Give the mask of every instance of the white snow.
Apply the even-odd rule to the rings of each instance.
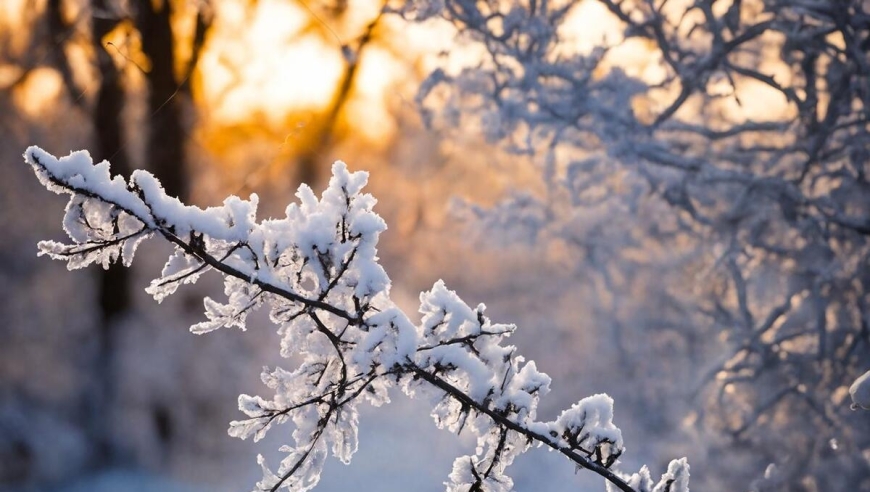
[[[870,409],[870,370],[856,379],[850,387],[849,390],[852,400],[852,408],[855,409],[859,408],[866,409]]]
[[[304,184],[296,193],[300,203],[287,206],[285,219],[256,220],[257,195],[247,201],[231,196],[221,206],[204,209],[185,205],[164,193],[158,180],[145,171],[135,171],[128,184],[121,178],[110,179],[108,162],[93,166],[87,153],[79,152],[59,160],[33,146],[24,155],[44,184],[55,192],[72,194],[64,224],[73,244],[40,243],[41,252],[77,268],[96,262],[106,265],[121,258],[128,264],[140,240],[152,235],[164,236],[177,247],[148,290],[158,301],[175,292],[179,284],[195,282],[207,265],[224,273],[225,302],[205,298],[205,320],[190,327],[195,334],[227,327],[245,328],[249,312],[266,305],[281,337],[280,355],[298,360],[296,370],[264,369],[261,380],[275,393],[271,398],[240,395],[239,408],[248,418],[230,423],[230,436],[260,440],[276,424],[293,422],[292,443],[280,447],[284,456],[275,470],[260,456],[263,477],[258,487],[304,491],[316,487],[329,454],[348,464],[358,448],[360,402],[379,406],[389,401],[388,390],[397,383],[409,396],[428,399],[435,405],[431,413],[438,427],[471,434],[477,441],[475,454],[456,458],[447,490],[465,491],[472,487],[507,492],[514,486],[505,469],[533,443],[520,429],[535,432],[535,438],[609,468],[624,451],[622,433],[613,422],[613,400],[603,393],[585,398],[551,422],[536,422],[538,400],[549,391],[550,378],[504,343],[517,327],[489,321],[483,303],[472,308],[440,280],[420,297],[421,322],[416,326],[390,297],[390,280],[378,262],[376,243],[387,224],[372,210],[377,200],[362,192],[368,174],[349,171],[344,163],[336,161],[328,187],[320,199]],[[671,492],[688,491],[688,466],[685,459],[673,461],[654,492],[665,482],[675,484]]]

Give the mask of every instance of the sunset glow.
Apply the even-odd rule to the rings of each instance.
[[[322,107],[329,102],[342,70],[343,62],[338,48],[327,44],[315,35],[301,32],[306,15],[302,9],[289,2],[278,0],[265,0],[258,3],[253,12],[246,12],[246,2],[230,1],[222,3],[208,43],[200,61],[199,85],[202,90],[203,103],[210,108],[211,116],[219,121],[230,122],[244,120],[255,114],[266,116],[270,123],[276,123],[283,119],[288,110],[312,109]]]
[[[22,82],[13,90],[13,101],[25,114],[32,118],[37,118],[46,113],[49,108],[53,105],[63,90],[63,81],[60,75],[54,70],[42,68],[31,71]]]
[[[432,22],[409,25],[395,17],[385,16],[377,32],[358,60],[350,59],[366,26],[376,17],[381,4],[373,0],[350,3],[341,14],[324,14],[322,5],[286,0],[224,0],[214,3],[209,13],[212,23],[191,81],[203,144],[214,150],[239,139],[226,133],[234,128],[256,129],[281,144],[284,152],[310,144],[287,145],[288,140],[305,140],[317,132],[352,62],[359,63],[349,95],[340,108],[339,123],[369,144],[385,143],[397,130],[393,112],[397,103],[412,105],[418,79],[440,66],[452,73],[488,57],[479,44],[456,49],[454,29],[448,23]],[[654,42],[640,38],[624,39],[620,22],[599,2],[577,2],[559,31],[565,55],[588,54],[594,46],[611,46],[600,68],[602,74],[615,67],[650,84],[659,84],[668,75]],[[725,96],[714,102],[716,109],[734,121],[777,119],[790,110],[787,102],[774,90],[755,80],[736,80],[738,101],[730,82],[713,77],[710,82],[713,92]],[[129,89],[141,90],[143,73],[150,69],[150,61],[142,52],[138,32],[130,20],[125,20],[101,41],[125,75],[125,83]],[[33,73],[16,92],[23,110],[30,115],[41,112],[59,93],[54,70],[46,67],[46,73]],[[190,59],[196,9],[184,2],[174,3],[173,27],[180,41],[175,44],[180,75]],[[93,52],[89,42],[74,42],[67,47],[76,79],[88,97],[94,97],[95,79],[92,66]],[[657,90],[632,103],[641,118],[651,121],[677,97],[673,90]],[[0,18],[23,18],[30,14],[25,1],[15,0],[0,5]],[[771,53],[764,56],[763,69],[785,83],[790,70]],[[699,101],[689,101],[679,113],[684,117],[698,110]],[[13,80],[16,73],[6,70],[1,78]],[[717,13],[728,6],[727,2],[716,2]],[[13,36],[16,43],[22,43],[26,36]],[[674,19],[681,27],[687,19]],[[674,12],[682,11],[675,1]]]

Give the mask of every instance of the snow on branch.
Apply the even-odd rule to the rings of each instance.
[[[63,223],[72,243],[39,242],[39,253],[67,261],[72,270],[97,262],[105,267],[118,260],[129,266],[139,242],[157,235],[176,246],[161,274],[146,290],[159,301],[185,283],[193,283],[206,271],[215,270],[224,276],[226,300],[205,299],[206,320],[190,328],[195,333],[205,333],[223,327],[245,328],[246,315],[257,308],[266,307],[281,336],[281,356],[299,355],[302,362],[293,370],[265,370],[261,379],[275,394],[270,398],[240,395],[239,408],[247,418],[230,423],[230,435],[258,440],[274,425],[293,421],[293,442],[280,448],[287,455],[274,470],[259,456],[264,475],[255,491],[310,490],[318,483],[325,459],[330,454],[347,464],[357,449],[359,404],[365,402],[378,406],[388,402],[388,389],[396,384],[407,394],[435,401],[432,415],[437,425],[457,433],[465,429],[479,438],[476,455],[457,457],[447,484],[448,491],[512,491],[512,480],[504,471],[517,456],[534,445],[553,448],[578,466],[602,476],[610,488],[626,491],[688,491],[688,464],[675,459],[654,489],[646,468],[631,476],[613,470],[624,450],[621,432],[613,423],[613,401],[605,394],[585,398],[551,422],[536,421],[537,402],[549,390],[550,378],[504,343],[516,327],[492,323],[484,314],[485,306],[470,307],[440,281],[420,296],[422,320],[417,326],[390,300],[390,280],[378,262],[376,244],[387,224],[372,210],[377,200],[362,192],[368,174],[348,171],[344,163],[336,162],[328,187],[319,199],[307,185],[299,186],[298,203],[288,205],[284,219],[256,220],[257,195],[246,201],[231,195],[221,206],[204,209],[186,205],[166,195],[154,175],[137,170],[128,181],[111,175],[107,161],[94,165],[87,152],[76,152],[60,159],[32,146],[23,155],[48,190],[71,195]]]

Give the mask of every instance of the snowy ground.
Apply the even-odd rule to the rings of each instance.
[[[84,478],[68,486],[59,488],[56,492],[115,492],[119,491],[132,492],[204,492],[208,488],[186,484],[166,478],[140,471],[119,469],[114,469]]]
[[[474,443],[437,429],[429,417],[425,404],[398,395],[387,411],[365,411],[361,422],[360,449],[351,465],[345,466],[334,460],[329,460],[317,492],[345,492],[349,490],[368,490],[380,492],[441,492],[455,456],[473,451]],[[283,435],[276,429],[271,436],[255,445],[255,452],[248,443],[239,443],[239,457],[226,463],[187,469],[183,477],[171,477],[147,471],[121,468],[106,470],[78,478],[71,483],[39,490],[27,489],[8,491],[13,492],[233,492],[251,490],[261,473],[254,460],[257,452],[262,452],[275,463],[281,455],[274,451],[280,446]],[[583,489],[594,484],[601,488],[600,480],[587,473],[578,473],[558,455],[539,449],[522,455],[511,469],[517,491],[563,491]]]

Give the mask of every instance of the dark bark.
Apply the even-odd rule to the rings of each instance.
[[[130,172],[130,164],[123,147],[123,125],[122,116],[125,96],[120,73],[106,49],[101,43],[101,39],[114,28],[119,20],[96,15],[92,20],[93,37],[97,56],[97,63],[101,78],[93,114],[96,160],[111,160],[113,172],[128,176]],[[113,265],[110,269],[100,274],[100,292],[99,299],[104,325],[108,324],[110,320],[128,308],[130,303],[127,270],[118,265]],[[105,0],[94,0],[94,8],[101,11],[109,11]]]
[[[63,0],[48,0],[46,7],[46,16],[51,44],[49,55],[52,64],[60,73],[64,82],[64,88],[72,104],[83,108],[83,91],[75,82],[70,61],[65,54],[64,46],[73,33],[73,27],[63,18],[62,11]]]
[[[116,335],[115,322],[118,316],[130,308],[130,271],[117,263],[98,273],[98,301],[101,315],[100,324],[98,328],[96,364],[96,397],[92,399],[93,407],[89,413],[94,421],[92,432],[96,433],[97,444],[94,455],[98,463],[107,461],[111,455],[110,441],[105,431],[104,412],[100,409],[101,405],[107,405],[113,400],[114,386],[111,369]],[[122,115],[125,101],[125,96],[121,74],[101,40],[107,34],[113,30],[120,19],[104,15],[93,15],[92,20],[92,35],[100,78],[100,82],[93,112],[93,122],[95,142],[94,152],[97,160],[110,159],[113,172],[127,176],[131,172],[128,157],[124,151]],[[112,11],[106,0],[93,0],[94,11],[105,12]]]
[[[179,98],[180,85],[175,76],[175,41],[171,27],[171,6],[169,1],[155,2],[148,0],[137,0],[136,24],[142,38],[142,49],[151,62],[151,69],[146,75],[149,87],[148,104],[150,118],[148,124],[148,140],[146,150],[146,167],[156,175],[169,195],[178,197],[183,201],[187,201],[189,190],[186,172],[184,145],[185,137],[182,121],[182,109]]]

